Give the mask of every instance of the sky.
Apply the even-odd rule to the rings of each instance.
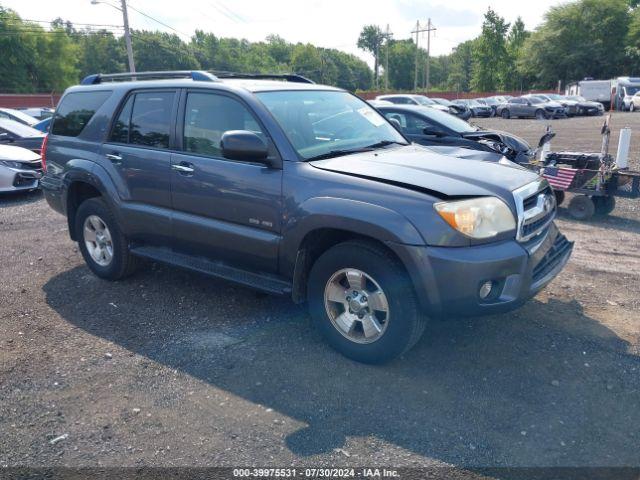
[[[489,6],[511,23],[520,15],[528,29],[533,29],[542,21],[544,13],[550,6],[565,3],[559,0],[363,0],[128,0],[131,28],[159,30],[177,33],[186,41],[197,28],[222,37],[246,38],[251,41],[263,40],[269,34],[277,34],[291,42],[311,43],[326,48],[335,48],[357,55],[372,64],[371,56],[357,48],[356,43],[363,25],[376,23],[385,31],[387,23],[395,39],[409,38],[418,20],[424,25],[429,17],[436,28],[431,40],[431,55],[448,54],[460,42],[476,37],[480,33],[483,15]],[[122,25],[122,13],[104,2],[93,6],[90,0],[0,0],[0,6],[13,9],[24,19],[50,21],[59,16],[74,23]],[[165,24],[160,24],[140,14],[136,9]],[[119,5],[121,0],[98,0]],[[418,41],[426,46],[426,33]]]

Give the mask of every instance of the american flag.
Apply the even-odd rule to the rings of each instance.
[[[543,178],[547,179],[552,188],[559,190],[566,190],[571,184],[578,170],[569,168],[557,167],[544,167],[542,174]]]

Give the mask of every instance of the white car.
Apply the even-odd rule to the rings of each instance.
[[[14,146],[0,145],[0,193],[19,191],[27,191],[36,189],[39,185],[39,181],[43,174],[43,170],[41,156],[28,149]]]
[[[630,111],[634,112],[640,110],[640,91],[637,91],[631,98],[629,107]]]
[[[27,114],[22,111],[9,108],[0,108],[0,118],[4,118],[18,122],[28,126],[31,126],[38,123],[38,120]]]
[[[387,95],[381,95],[376,97],[375,101],[386,101],[395,104],[424,106],[436,109],[444,112],[451,113],[449,107],[440,104],[423,95],[409,94],[391,94]]]
[[[40,121],[50,117],[54,114],[55,110],[53,108],[45,107],[37,107],[35,108],[19,108],[18,110]]]

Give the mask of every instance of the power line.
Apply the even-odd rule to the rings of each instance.
[[[65,26],[68,22],[73,25],[97,27],[123,28],[122,25],[95,24],[89,23],[81,23],[63,20],[61,24]],[[60,22],[52,21],[37,20],[29,19],[21,19],[20,21],[24,23],[35,23],[56,24],[60,24]]]
[[[419,33],[429,32],[436,29],[432,25],[429,19],[428,28],[421,28],[419,20],[416,23],[416,29],[411,32],[412,34],[415,33],[416,37],[416,53],[415,60],[414,83],[414,90],[417,90],[418,80],[419,51]]]
[[[127,6],[131,9],[149,19],[157,23],[166,27],[175,32],[188,38],[190,37],[190,35],[180,31],[169,25],[143,12],[134,7],[128,2],[127,1]]]

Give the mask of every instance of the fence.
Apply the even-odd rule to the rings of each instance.
[[[61,94],[4,94],[0,93],[0,108],[10,108],[33,107],[55,107],[60,99]]]

